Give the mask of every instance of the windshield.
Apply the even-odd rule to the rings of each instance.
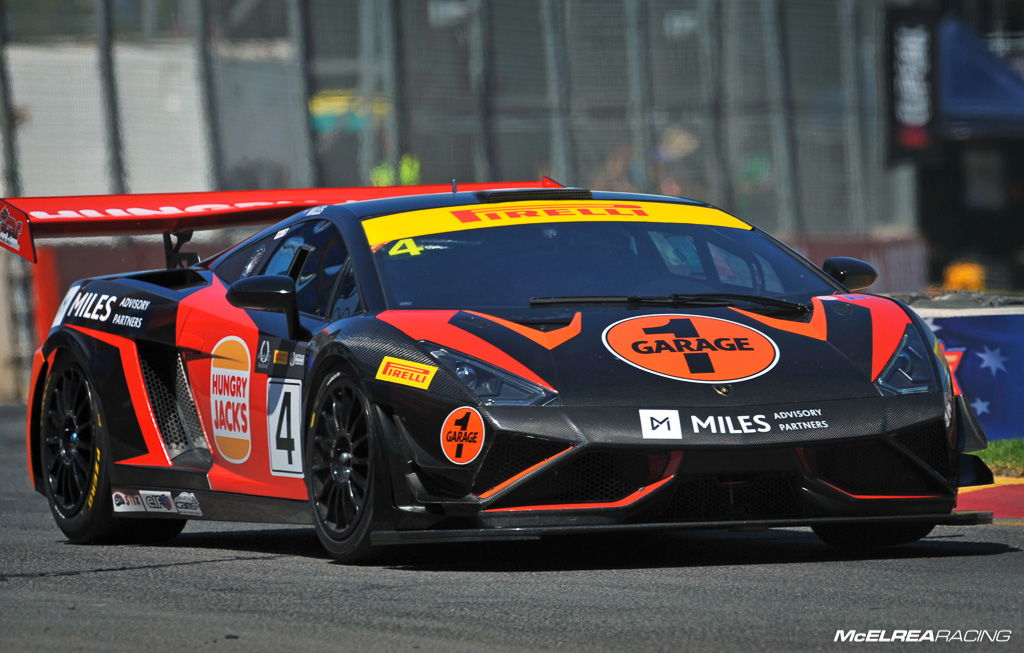
[[[537,297],[606,296],[654,296],[678,294],[740,293],[803,301],[814,295],[830,294],[836,290],[809,267],[755,231],[733,227],[655,222],[571,222],[514,225],[418,235],[375,244],[374,255],[389,307],[398,308],[525,308]]]

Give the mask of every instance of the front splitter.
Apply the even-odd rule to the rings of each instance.
[[[471,529],[388,531],[374,531],[370,538],[374,545],[389,545],[443,542],[470,542],[489,541],[534,540],[547,535],[568,535],[577,534],[720,529],[736,531],[747,531],[786,527],[805,527],[824,524],[882,523],[901,522],[924,522],[940,525],[955,525],[962,526],[992,524],[994,513],[985,511],[955,511],[951,513],[855,517],[834,517],[731,521],[718,521],[567,526],[515,527],[484,529]]]

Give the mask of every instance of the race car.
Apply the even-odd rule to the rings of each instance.
[[[974,452],[986,442],[929,328],[899,300],[863,292],[877,277],[870,264],[851,258],[828,258],[821,270],[772,236],[716,207],[688,199],[559,187],[545,182],[425,187],[6,200],[0,244],[33,259],[34,238],[121,233],[164,233],[169,268],[81,280],[70,287],[33,362],[27,420],[28,471],[35,488],[47,498],[56,523],[71,542],[168,539],[192,519],[312,524],[327,551],[344,562],[365,559],[389,544],[527,538],[576,533],[808,526],[830,546],[859,549],[913,542],[939,524],[988,524],[992,513],[955,511],[958,487],[991,482],[991,474]],[[273,225],[202,263],[179,251],[191,230],[274,221]]]

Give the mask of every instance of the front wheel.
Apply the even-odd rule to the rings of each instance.
[[[823,541],[834,548],[848,552],[861,552],[883,547],[892,546],[914,542],[927,536],[934,529],[934,524],[917,522],[902,523],[896,522],[880,522],[876,523],[850,524],[820,524],[812,527],[813,532]]]
[[[373,429],[367,399],[358,386],[348,377],[339,372],[327,378],[314,400],[305,447],[306,478],[316,532],[322,544],[333,557],[344,562],[366,561],[377,552],[370,542],[370,533],[373,516],[372,494],[376,480],[373,447]]]

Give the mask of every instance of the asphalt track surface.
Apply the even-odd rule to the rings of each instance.
[[[159,546],[79,546],[68,544],[54,525],[44,499],[30,490],[24,470],[23,422],[19,413],[0,409],[0,651],[172,651],[183,650],[252,651],[479,651],[546,650],[594,651],[873,650],[1022,650],[1024,635],[1024,525],[1010,523],[976,527],[940,527],[925,541],[855,558],[836,554],[803,529],[745,533],[705,532],[659,537],[566,538],[530,543],[437,545],[396,550],[386,565],[342,566],[324,556],[311,529],[193,521],[173,543]],[[1012,640],[1004,644],[858,644],[833,642],[837,629],[1012,629]]]

